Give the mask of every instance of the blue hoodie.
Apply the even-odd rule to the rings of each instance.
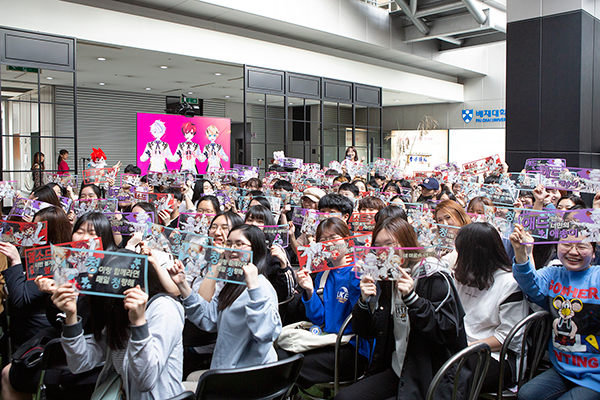
[[[360,280],[356,277],[352,266],[330,270],[323,291],[323,301],[316,292],[323,272],[319,272],[316,276],[315,281],[315,291],[309,300],[303,299],[306,310],[306,316],[316,325],[322,327],[323,332],[337,334],[346,319],[351,313],[354,306],[358,300],[360,295]],[[368,358],[370,354],[369,342],[362,339],[360,341],[359,353]],[[347,334],[352,334],[352,325],[350,324],[344,333]],[[355,346],[355,339],[351,339],[350,343]]]
[[[553,318],[552,335],[549,346],[550,359],[556,371],[569,380],[581,386],[600,392],[600,313],[600,266],[592,266],[582,271],[570,271],[562,266],[548,266],[536,271],[529,260],[524,264],[513,263],[513,275],[523,291],[532,301],[549,311]]]

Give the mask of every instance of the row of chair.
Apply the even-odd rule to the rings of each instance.
[[[249,400],[286,399],[295,383],[303,362],[303,356],[299,354],[284,360],[270,364],[230,370],[209,370],[200,377],[196,393],[189,391],[168,400]],[[514,339],[522,331],[520,346],[522,356],[520,360],[516,382],[518,388],[535,376],[540,362],[544,354],[551,331],[551,323],[548,312],[542,311],[530,315],[514,326],[505,339],[500,354],[500,366],[499,385],[496,393],[481,394],[482,398],[500,400],[517,396],[514,392],[501,388],[506,367],[505,358]],[[462,379],[466,375],[461,373],[466,365],[470,368],[468,399],[473,400],[478,398],[488,367],[491,353],[488,344],[480,343],[466,348],[449,359],[440,369],[431,382],[426,400],[433,400],[440,383],[451,378],[454,385],[452,400],[456,399]],[[65,356],[59,339],[55,339],[46,345],[42,358],[42,370],[55,369],[67,369]],[[335,347],[336,361],[335,381],[321,386],[332,388],[336,395],[341,387],[347,386],[359,380],[357,367],[353,381],[340,382],[338,374],[339,350],[343,333],[352,320],[350,315],[340,329]],[[44,372],[42,372],[37,398],[40,399],[43,383]]]

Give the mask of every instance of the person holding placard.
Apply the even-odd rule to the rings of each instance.
[[[396,281],[376,281],[365,273],[360,282],[360,297],[352,312],[352,329],[362,338],[375,340],[375,346],[366,378],[339,392],[335,399],[340,400],[358,399],[363,400],[374,400],[394,398],[412,400],[425,398],[431,380],[447,359],[467,346],[466,334],[463,322],[464,313],[451,277],[446,269],[435,259],[405,258],[399,272],[403,276]],[[378,221],[372,233],[374,247],[420,248],[415,231],[406,221],[397,217]],[[452,391],[451,383],[442,382],[443,389],[435,393],[451,395]]]
[[[213,297],[216,283],[215,279],[203,279],[200,289],[201,295],[193,291],[186,280],[183,266],[179,261],[169,271],[173,280],[180,290],[187,318],[201,329],[210,332],[216,332],[218,327],[218,334],[210,369],[225,369],[238,368],[269,363],[277,361],[277,356],[273,344],[281,332],[281,320],[278,312],[277,295],[272,285],[264,275],[266,250],[264,234],[257,227],[249,225],[241,225],[232,228],[228,235],[225,247],[233,250],[225,250],[225,260],[242,262],[246,254],[237,250],[252,251],[252,262],[242,266],[245,283],[227,282],[219,294]],[[186,379],[190,381],[197,380],[200,376],[196,374]],[[217,277],[216,267],[207,277]]]
[[[518,393],[519,400],[542,399],[575,399],[584,400],[600,398],[600,374],[598,370],[598,338],[600,334],[597,324],[588,322],[589,318],[596,314],[600,303],[597,293],[600,286],[600,266],[592,265],[596,243],[582,242],[584,236],[568,236],[557,243],[557,255],[562,265],[549,266],[536,270],[531,261],[533,245],[524,243],[533,243],[533,237],[518,223],[510,237],[515,254],[512,268],[514,277],[529,300],[549,311],[553,320],[552,333],[549,345],[549,354],[552,368],[534,378],[521,387]]]
[[[181,381],[183,361],[182,333],[184,322],[183,307],[173,298],[169,296],[162,285],[156,272],[157,265],[148,265],[147,271],[148,285],[148,294],[137,286],[124,291],[125,298],[109,298],[90,295],[90,309],[93,322],[93,337],[89,339],[84,338],[81,320],[77,313],[77,294],[69,281],[58,287],[52,297],[53,302],[66,316],[63,328],[62,343],[70,370],[74,373],[84,372],[104,363],[104,367],[98,379],[97,387],[117,376],[122,377],[125,399],[134,399],[147,400],[173,397],[182,393],[184,389]],[[127,269],[131,261],[124,257],[112,256],[109,264],[110,268]],[[136,254],[125,250],[120,250],[118,254]],[[149,263],[154,264],[153,259],[149,258]]]
[[[487,343],[491,348],[492,356],[482,388],[482,392],[492,392],[498,389],[500,350],[509,331],[520,321],[528,315],[528,306],[521,290],[511,273],[510,262],[497,229],[488,223],[473,223],[461,228],[455,240],[456,249],[458,256],[454,273],[456,287],[465,311],[465,326],[469,345],[481,342]],[[519,335],[512,341],[511,352],[505,365],[503,385],[505,389],[511,387],[518,363],[520,349],[518,345],[521,335]]]
[[[308,319],[315,324],[316,329],[324,333],[337,334],[343,323],[350,313],[360,294],[359,281],[347,259],[352,256],[348,248],[333,251],[337,254],[327,260],[328,268],[336,268],[317,273],[313,280],[306,269],[301,270],[297,273],[298,285],[304,289],[302,297]],[[335,360],[334,346],[327,346],[304,352],[304,362],[296,384],[303,388],[308,388],[316,383],[333,381]],[[322,221],[317,228],[316,235],[317,242],[328,242],[350,237],[351,234],[346,223],[339,218],[329,218]],[[354,338],[349,344],[340,348],[340,380],[348,380],[354,373],[356,340]],[[370,349],[366,341],[361,340],[359,347],[359,374],[367,363]],[[281,357],[291,354],[282,350],[278,350]],[[344,334],[351,334],[353,330],[349,327]],[[321,280],[325,279],[324,286]],[[319,290],[315,289],[317,285]]]

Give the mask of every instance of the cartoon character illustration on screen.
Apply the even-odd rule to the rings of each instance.
[[[105,168],[106,166],[106,160],[107,158],[104,152],[99,148],[98,149],[92,148],[91,159],[87,165],[88,170],[89,169],[94,168]]]
[[[222,170],[221,160],[224,160],[225,162],[229,161],[229,158],[225,152],[221,144],[215,143],[219,135],[218,128],[214,125],[210,125],[206,130],[206,136],[210,142],[209,144],[205,146],[200,157],[200,162],[205,162],[203,161],[208,160],[207,173]]]
[[[163,121],[157,120],[150,126],[150,133],[154,136],[155,140],[151,142],[147,143],[143,153],[140,157],[140,161],[143,162],[150,160],[148,171],[151,172],[167,172],[166,160],[172,160],[173,156],[168,144],[160,139],[166,132],[166,127]]]
[[[14,234],[14,237],[20,240],[23,247],[28,246],[32,246],[36,245],[41,244],[46,241],[44,235],[39,236],[44,224],[38,223],[29,223],[24,226],[22,231]]]
[[[201,158],[200,145],[192,141],[197,132],[196,126],[192,122],[187,122],[183,124],[181,129],[185,139],[185,142],[179,143],[173,159],[172,161],[176,161],[181,160],[181,171],[190,171],[194,173],[198,173],[197,169],[196,160]]]
[[[573,320],[575,314],[583,310],[583,304],[581,300],[577,299],[566,300],[563,296],[559,295],[554,298],[553,305],[558,311],[558,317],[553,322],[553,328],[554,340],[558,343],[565,346],[572,346],[575,342],[575,338],[578,331],[578,327]]]

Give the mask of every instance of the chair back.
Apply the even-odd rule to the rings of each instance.
[[[298,354],[284,360],[273,363],[243,368],[223,370],[209,370],[200,377],[196,393],[196,400],[275,400],[284,399],[296,381],[304,359],[303,354]]]
[[[442,380],[446,382],[453,381],[452,400],[456,399],[460,388],[464,387],[469,389],[467,399],[474,400],[478,398],[489,365],[491,352],[489,346],[485,343],[480,342],[473,345],[469,346],[452,356],[440,369],[433,378],[428,390],[426,400],[432,400],[440,397],[436,395],[436,391]],[[475,358],[476,363],[472,362]],[[468,385],[469,381],[472,384]],[[464,371],[465,366],[467,367]]]
[[[518,387],[520,387],[535,376],[540,362],[545,352],[551,333],[551,320],[548,311],[539,311],[526,317],[514,326],[505,338],[500,354],[499,383],[497,394],[498,398],[502,399],[502,389],[507,354],[512,343],[517,338],[521,356],[517,369],[516,380]]]

